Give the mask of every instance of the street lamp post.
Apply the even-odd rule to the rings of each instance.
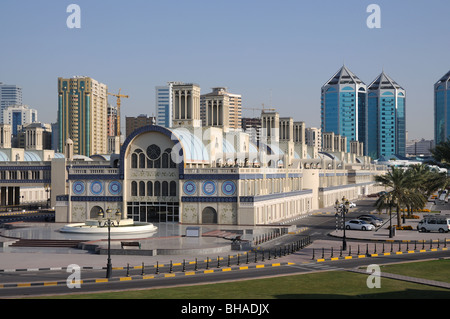
[[[342,203],[340,203],[337,199],[335,203],[336,217],[340,212],[342,219],[343,237],[342,250],[346,251],[347,249],[346,233],[345,222],[345,217],[348,212],[350,204],[350,202],[344,197],[342,199]]]
[[[120,222],[121,216],[120,212],[118,210],[116,213],[116,219],[112,221],[112,210],[107,208],[106,213],[106,219],[104,219],[104,215],[103,210],[100,209],[100,210],[98,214],[98,219],[99,227],[107,227],[108,229],[108,242],[107,251],[108,255],[107,260],[107,267],[106,278],[111,278],[112,274],[111,252],[110,241],[110,234],[111,226],[118,227]]]

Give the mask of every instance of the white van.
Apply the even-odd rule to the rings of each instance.
[[[441,233],[450,231],[450,215],[427,215],[418,223],[417,230],[423,232],[437,231]]]

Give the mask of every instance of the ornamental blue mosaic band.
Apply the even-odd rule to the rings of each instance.
[[[82,195],[85,191],[85,186],[84,182],[78,181],[73,183],[72,188],[73,193],[77,195]]]
[[[100,195],[103,191],[103,185],[101,182],[97,181],[96,181],[91,183],[90,188],[91,193],[95,195]]]
[[[205,195],[209,195],[207,196],[214,195],[216,192],[216,186],[214,182],[212,181],[208,181],[204,182],[202,188],[204,196]]]
[[[226,195],[230,196],[235,194],[236,190],[236,185],[234,182],[230,181],[227,181],[222,184],[222,191],[224,195]]]
[[[192,195],[196,193],[196,186],[194,182],[190,181],[186,182],[185,181],[183,189],[185,194],[188,195]]]
[[[110,183],[108,188],[111,195],[118,195],[120,194],[122,190],[122,186],[120,182],[114,181]]]

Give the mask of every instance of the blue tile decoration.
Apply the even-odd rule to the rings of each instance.
[[[222,184],[222,193],[225,195],[230,196],[235,194],[236,190],[236,184],[232,181],[227,181]]]

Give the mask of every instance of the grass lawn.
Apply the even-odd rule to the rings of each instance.
[[[424,262],[415,262],[406,264],[397,264],[382,266],[380,271],[407,276],[422,278],[450,283],[450,259],[444,259],[442,260],[435,260]]]
[[[416,298],[424,299],[431,298],[450,298],[450,290],[395,280],[381,278],[381,288],[368,288],[366,282],[369,275],[338,271],[316,273],[261,279],[182,287],[102,293],[44,297],[54,299],[58,298],[67,299],[189,299],[332,299],[346,298],[369,299],[393,299]],[[449,261],[444,259],[439,261],[432,261],[383,266],[382,271],[437,280],[449,280]]]

